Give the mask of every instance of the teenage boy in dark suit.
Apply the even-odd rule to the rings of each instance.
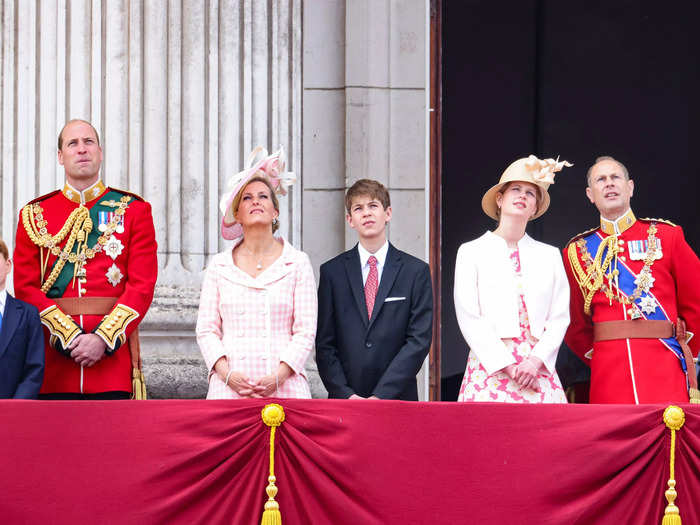
[[[430,348],[432,333],[433,294],[429,267],[425,262],[395,248],[386,238],[386,227],[392,215],[388,191],[380,182],[362,178],[348,189],[345,200],[348,224],[358,232],[359,243],[353,248],[324,263],[320,269],[318,325],[316,339],[316,356],[319,372],[330,398],[368,398],[418,400],[416,376]]]

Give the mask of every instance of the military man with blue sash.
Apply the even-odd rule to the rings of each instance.
[[[38,307],[45,334],[45,372],[40,399],[102,399],[146,397],[141,370],[137,328],[152,300],[157,274],[156,240],[150,205],[137,195],[105,186],[98,176],[103,157],[98,134],[89,122],[73,119],[65,125],[58,138],[58,160],[65,170],[65,187],[31,201],[20,212],[14,252],[15,265],[14,284],[17,297]]]
[[[591,367],[591,383],[590,402],[595,403],[637,403],[700,402],[694,360],[700,347],[700,338],[692,338],[692,331],[700,330],[700,260],[685,240],[682,228],[662,219],[637,219],[629,206],[634,186],[624,165],[611,157],[600,157],[588,172],[587,196],[600,212],[600,226],[574,237],[564,250],[564,261],[571,288],[571,322],[565,338],[567,345]]]

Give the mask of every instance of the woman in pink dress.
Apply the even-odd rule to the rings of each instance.
[[[488,216],[498,221],[498,228],[460,246],[456,260],[454,298],[457,317],[461,331],[470,349],[467,365],[457,401],[537,402],[566,403],[566,397],[555,369],[556,357],[569,322],[569,289],[559,249],[534,240],[525,233],[527,222],[541,216],[548,208],[550,200],[548,189],[556,172],[571,164],[550,159],[542,160],[532,155],[513,162],[503,173],[499,182],[486,192],[482,200],[482,208]]]
[[[259,148],[252,153],[249,168],[231,177],[221,202],[223,238],[234,240],[233,246],[214,256],[206,272],[202,288],[196,331],[198,343],[209,371],[208,399],[275,397],[311,398],[310,391],[304,368],[314,343],[317,318],[317,300],[315,280],[309,258],[275,233],[279,225],[279,204],[276,193],[285,194],[286,185],[293,181],[293,174],[285,173],[281,150],[271,155]]]

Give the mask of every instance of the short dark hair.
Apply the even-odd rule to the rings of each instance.
[[[7,261],[9,258],[9,251],[5,242],[1,239],[0,240],[0,255],[2,255]]]
[[[89,122],[85,120],[81,119],[71,119],[64,125],[60,132],[58,136],[58,150],[62,150],[63,140],[63,133],[66,127],[70,124],[76,122],[82,122],[89,125],[93,130],[95,134],[97,140],[98,146],[101,146],[100,141],[99,135],[97,131],[93,125]]]
[[[279,200],[269,179],[263,172],[259,171],[257,174],[250,178],[234,197],[232,204],[232,210],[234,217],[238,210],[242,196],[246,187],[254,182],[262,182],[267,186],[270,192],[272,202],[275,209],[279,214],[280,211]],[[272,232],[275,233],[279,227],[279,220],[272,223]]]
[[[588,170],[586,176],[587,183],[590,187],[590,179],[593,168],[599,163],[605,161],[611,161],[616,163],[620,168],[626,180],[629,180],[629,173],[625,165],[613,157],[605,155],[597,157],[594,163]]]
[[[376,180],[366,179],[358,179],[347,191],[345,197],[345,204],[348,215],[351,213],[351,206],[354,198],[362,196],[368,196],[379,201],[385,210],[391,206],[389,192],[385,186]]]

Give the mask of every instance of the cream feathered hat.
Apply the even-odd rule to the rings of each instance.
[[[248,160],[246,169],[231,176],[226,183],[226,189],[220,201],[220,209],[222,213],[221,231],[224,238],[230,240],[240,237],[243,233],[242,227],[236,220],[233,212],[232,205],[237,195],[247,184],[249,180],[255,176],[263,176],[267,178],[278,195],[286,195],[288,187],[296,181],[296,176],[291,172],[285,172],[286,161],[283,147],[270,155],[264,147],[258,146],[251,153]]]
[[[536,185],[540,193],[537,211],[530,220],[540,217],[548,209],[550,202],[548,191],[549,186],[554,183],[554,174],[564,167],[572,167],[571,163],[557,159],[539,159],[534,154],[528,157],[519,159],[510,164],[503,173],[498,183],[490,188],[484,195],[482,199],[482,208],[485,213],[494,220],[498,220],[498,207],[496,201],[497,195],[506,183],[517,181],[526,182]]]

